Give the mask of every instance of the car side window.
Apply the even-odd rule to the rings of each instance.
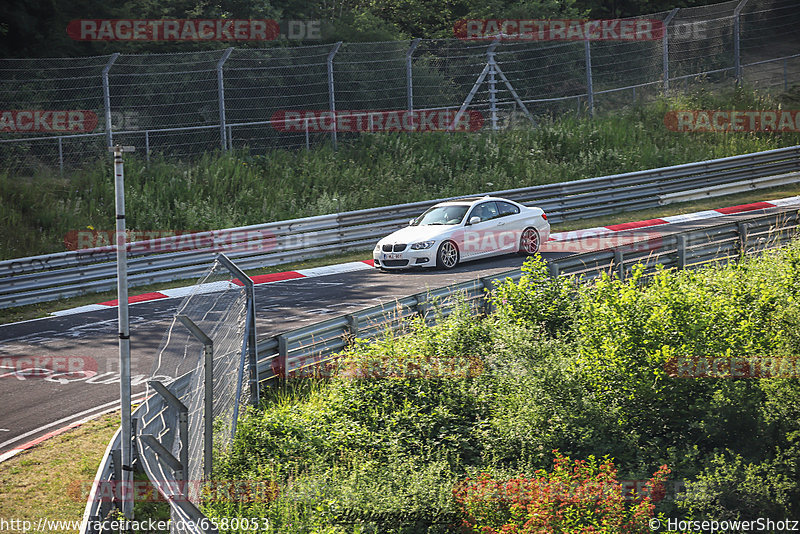
[[[499,213],[495,201],[485,202],[478,205],[474,208],[470,216],[470,218],[478,216],[481,220],[481,222],[487,221],[492,219],[498,217]]]
[[[496,201],[499,211],[499,215],[500,217],[517,214],[520,212],[519,208],[516,206],[507,202]]]

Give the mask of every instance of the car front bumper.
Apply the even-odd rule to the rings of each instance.
[[[404,252],[395,253],[373,252],[374,266],[379,269],[405,269],[415,267],[436,267],[436,247],[432,247],[431,249],[415,250],[408,248]]]

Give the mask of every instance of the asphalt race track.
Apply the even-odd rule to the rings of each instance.
[[[33,357],[46,358],[79,358],[96,366],[97,374],[91,378],[71,376],[69,380],[58,376],[23,376],[0,369],[0,454],[42,435],[94,414],[118,407],[119,390],[118,364],[117,309],[110,309],[42,319],[0,326],[0,363],[5,358]],[[523,257],[510,255],[465,263],[448,272],[434,270],[384,273],[373,270],[298,279],[256,286],[256,313],[259,338],[419,292],[509,270],[522,265]],[[180,299],[164,299],[130,305],[133,397],[145,390],[144,380],[151,374],[154,355],[162,341],[163,335]],[[708,220],[657,226],[657,231],[667,233],[705,226]],[[740,220],[776,211],[769,209],[713,218],[713,222]],[[551,252],[543,257],[556,257]]]

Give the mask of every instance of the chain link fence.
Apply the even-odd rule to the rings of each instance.
[[[472,113],[467,130],[505,128],[515,120],[571,113],[582,115],[619,108],[667,91],[683,91],[700,82],[730,86],[737,82],[763,90],[784,91],[796,84],[800,73],[800,4],[787,0],[736,0],[708,6],[679,9],[638,18],[662,21],[666,37],[650,40],[622,41],[477,41],[449,39],[333,44],[296,47],[229,49],[169,54],[121,54],[81,58],[0,60],[0,166],[20,172],[33,172],[38,167],[71,168],[108,155],[106,147],[113,142],[136,146],[142,157],[186,158],[212,151],[247,147],[252,153],[309,147],[346,139],[371,131],[445,129],[454,121],[459,108]]]

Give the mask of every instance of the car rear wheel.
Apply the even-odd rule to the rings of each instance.
[[[534,228],[529,227],[522,232],[520,240],[519,253],[521,255],[529,256],[538,253],[540,246],[540,240],[538,231]]]
[[[437,254],[437,267],[439,268],[448,270],[453,268],[459,263],[460,255],[457,246],[451,241],[444,241],[439,247]]]

